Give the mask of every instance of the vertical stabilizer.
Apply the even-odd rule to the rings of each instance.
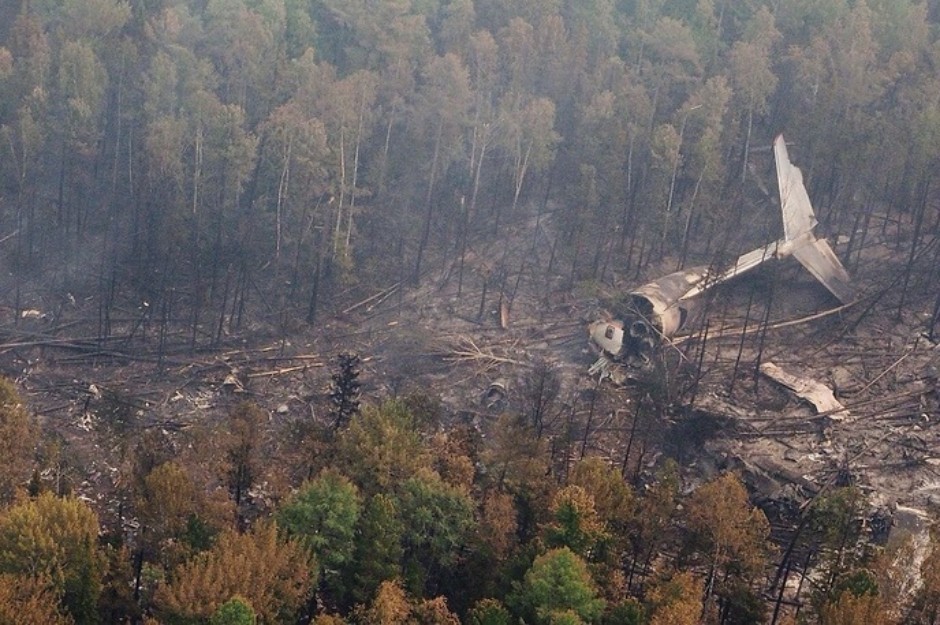
[[[804,184],[801,171],[790,162],[783,135],[778,135],[774,143],[774,150],[780,198],[783,215],[784,237],[785,241],[792,241],[804,234],[810,233],[817,223],[807,191]]]
[[[774,143],[774,149],[784,229],[784,239],[778,245],[778,255],[791,254],[838,299],[845,304],[854,300],[855,291],[850,282],[850,277],[830,246],[824,239],[817,239],[812,231],[817,223],[800,170],[790,162],[783,136],[779,134]]]

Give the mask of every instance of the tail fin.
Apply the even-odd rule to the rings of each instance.
[[[774,151],[778,182],[778,187],[783,215],[784,235],[784,241],[794,241],[802,235],[810,233],[817,224],[810,200],[804,184],[801,171],[790,162],[785,142],[782,134],[777,136],[774,143]]]
[[[780,249],[786,249],[836,297],[843,303],[850,303],[855,298],[855,291],[850,282],[850,277],[828,243],[823,239],[817,239],[812,231],[817,223],[808,194],[804,185],[801,171],[790,162],[783,136],[779,134],[774,143],[774,149],[779,191],[783,216],[784,238],[780,243]]]

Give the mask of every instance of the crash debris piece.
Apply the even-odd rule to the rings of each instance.
[[[508,397],[507,384],[504,379],[497,379],[489,385],[489,386],[484,392],[481,398],[481,402],[484,407],[490,410],[501,408],[505,403]]]
[[[826,414],[834,420],[842,420],[850,416],[843,404],[836,399],[831,388],[815,380],[794,375],[785,371],[772,362],[765,362],[760,365],[761,373],[790,389],[799,397],[811,403],[820,414]]]

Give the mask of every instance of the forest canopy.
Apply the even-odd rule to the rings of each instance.
[[[727,222],[740,220],[744,196],[755,189],[756,157],[780,131],[795,143],[821,220],[830,231],[849,229],[872,204],[914,213],[925,199],[940,150],[940,80],[936,74],[938,6],[918,0],[654,1],[336,0],[21,0],[0,8],[0,226],[16,309],[54,307],[64,290],[101,298],[100,324],[107,335],[115,302],[146,302],[154,312],[189,320],[192,343],[211,342],[250,319],[292,318],[309,322],[345,288],[404,279],[419,283],[427,270],[448,264],[481,237],[500,241],[544,213],[560,234],[557,253],[571,258],[577,278],[601,278],[608,258],[681,253],[701,256],[727,245]]]

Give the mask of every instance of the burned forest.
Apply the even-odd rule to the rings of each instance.
[[[0,625],[228,625],[315,623],[319,625],[931,625],[940,619],[940,189],[940,6],[935,0],[5,0],[0,3]]]

